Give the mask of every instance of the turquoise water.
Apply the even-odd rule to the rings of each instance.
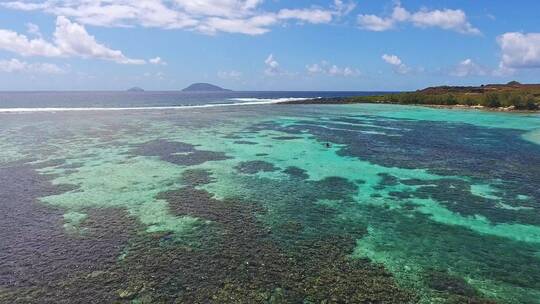
[[[84,302],[277,303],[366,302],[391,303],[540,303],[540,114],[493,113],[385,105],[318,106],[268,105],[196,109],[139,111],[0,114],[0,203],[6,218],[1,221],[0,259],[5,265],[0,273],[0,302]]]

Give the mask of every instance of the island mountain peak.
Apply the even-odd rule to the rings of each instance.
[[[222,88],[218,86],[212,84],[206,83],[194,83],[187,87],[182,90],[182,91],[187,92],[213,92],[226,91],[230,91],[230,90]]]

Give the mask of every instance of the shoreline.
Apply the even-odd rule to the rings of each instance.
[[[502,107],[492,108],[479,105],[474,106],[462,105],[440,105],[418,104],[413,104],[413,106],[421,106],[430,108],[445,109],[469,110],[476,110],[490,112],[514,113],[540,113],[540,109],[538,110],[531,110],[517,109],[513,107]]]
[[[442,109],[471,110],[475,110],[491,112],[514,113],[540,113],[540,109],[534,110],[517,109],[513,106],[505,107],[488,107],[480,105],[464,105],[460,104],[454,105],[425,104],[410,104],[396,103],[384,101],[354,101],[349,98],[336,97],[338,98],[322,98],[280,102],[276,104],[287,105],[285,104],[298,105],[341,105],[364,104],[386,104],[393,105],[416,106],[431,108]]]

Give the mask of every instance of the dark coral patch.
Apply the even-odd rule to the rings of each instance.
[[[263,161],[250,161],[242,162],[234,168],[238,171],[238,172],[246,174],[255,174],[261,172],[271,172],[276,171],[279,169],[276,167],[271,163]]]
[[[295,166],[290,166],[283,170],[284,173],[288,174],[291,178],[295,178],[299,179],[304,180],[309,178],[309,176],[305,170]]]
[[[471,297],[477,296],[478,292],[463,279],[464,278],[453,276],[445,271],[440,271],[432,269],[425,272],[425,280],[428,286],[433,289],[439,291],[460,295]]]
[[[397,186],[399,183],[399,179],[396,177],[390,174],[386,173],[380,173],[376,174],[381,178],[379,185],[383,186],[384,187],[388,187]]]
[[[165,140],[160,139],[158,140],[153,140],[137,146],[133,151],[135,154],[143,156],[155,156],[166,157],[172,154],[179,153],[186,153],[195,151],[195,146],[193,145],[181,142],[173,142]]]
[[[1,303],[63,303],[114,302],[116,298],[115,281],[117,277],[107,271],[115,265],[120,254],[129,237],[134,235],[139,228],[136,223],[120,210],[83,210],[88,216],[81,224],[85,232],[82,236],[68,234],[64,228],[63,210],[47,206],[38,201],[40,197],[62,193],[74,187],[52,185],[47,176],[38,174],[31,166],[20,164],[13,164],[7,167],[0,168],[0,183],[2,187],[0,194],[0,209],[3,217],[0,223],[0,295]]]
[[[283,243],[285,247],[296,248],[299,239],[317,239],[329,237],[335,235],[346,236],[352,239],[359,239],[365,234],[366,228],[364,223],[356,221],[351,221],[340,216],[339,211],[329,205],[318,203],[322,200],[328,200],[339,202],[344,209],[354,201],[353,197],[358,190],[358,186],[346,179],[339,177],[329,177],[319,181],[313,181],[296,178],[281,180],[262,179],[257,176],[242,176],[245,187],[251,190],[242,194],[242,198],[265,205],[271,206],[269,213],[264,217],[267,224],[274,227],[273,235]],[[302,227],[297,229],[291,230],[291,227]]]
[[[424,279],[427,285],[434,290],[446,294],[449,303],[463,303],[486,304],[494,304],[497,302],[483,297],[480,292],[460,277],[452,275],[446,271],[433,269],[429,269],[424,272]]]
[[[350,197],[351,194],[355,193],[358,188],[356,185],[345,178],[339,177],[327,177],[320,181],[315,182],[316,186],[325,190],[320,192],[321,198],[330,199],[334,199],[338,200],[343,199],[347,199],[351,200]]]
[[[179,142],[172,142],[164,140],[154,140],[137,146],[133,151],[134,154],[144,156],[156,156],[165,161],[175,164],[189,166],[198,165],[210,161],[217,161],[231,159],[225,153],[212,151],[198,150],[195,145]]]
[[[172,155],[164,160],[175,164],[189,166],[198,165],[210,161],[218,161],[230,159],[231,157],[227,156],[224,152],[204,151],[200,150],[196,150],[196,151],[187,155]]]
[[[182,180],[187,186],[194,187],[200,186],[214,182],[215,180],[212,176],[211,172],[209,170],[197,169],[187,169],[182,175]]]
[[[290,251],[282,247],[276,239],[274,230],[261,221],[259,215],[267,212],[260,205],[237,199],[217,200],[204,191],[187,187],[163,193],[159,197],[168,201],[173,212],[178,215],[189,215],[211,220],[211,224],[205,232],[206,240],[200,248],[190,249],[179,246],[159,247],[155,244],[145,244],[145,252],[134,252],[126,258],[127,265],[140,265],[144,267],[129,266],[145,273],[155,267],[161,271],[145,274],[146,286],[153,286],[159,293],[153,292],[149,289],[139,291],[137,296],[168,301],[203,303],[350,303],[413,303],[417,300],[413,295],[400,289],[388,272],[366,260],[353,260],[348,257],[355,245],[355,239],[344,236],[325,236],[313,239],[297,238],[297,250]],[[281,228],[295,235],[305,227],[299,222],[292,221]],[[324,182],[328,185],[341,183],[334,178]],[[176,291],[170,290],[171,286],[178,286]],[[171,273],[166,269],[175,269]]]
[[[248,145],[257,145],[257,143],[255,142],[243,140],[238,140],[240,141],[236,141],[232,142],[235,144]]]

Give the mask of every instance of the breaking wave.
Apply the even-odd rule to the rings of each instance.
[[[237,106],[260,105],[274,104],[294,100],[303,100],[309,98],[285,98],[269,99],[247,98],[236,98],[230,100],[238,101],[240,102],[212,104],[193,105],[175,106],[163,106],[141,107],[53,107],[31,108],[0,108],[0,113],[13,113],[36,112],[58,112],[81,111],[133,111],[156,110],[179,110],[188,109],[207,108],[222,107]]]

